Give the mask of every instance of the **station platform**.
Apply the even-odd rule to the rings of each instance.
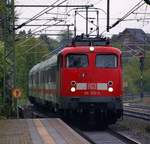
[[[44,119],[22,119],[4,120],[0,120],[0,144],[90,144],[87,140],[82,137],[72,129],[65,123],[60,119],[55,118],[51,118],[47,119],[43,118]]]

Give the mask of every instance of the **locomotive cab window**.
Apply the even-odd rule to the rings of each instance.
[[[96,67],[105,68],[116,68],[117,66],[117,56],[113,54],[100,54],[96,55]]]
[[[81,68],[82,67],[83,68],[88,66],[88,56],[84,54],[69,54],[68,56],[67,54],[66,63],[66,67],[71,68]]]

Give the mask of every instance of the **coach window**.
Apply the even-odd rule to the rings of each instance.
[[[36,83],[36,77],[34,72],[33,77],[33,85],[37,84]]]
[[[55,65],[51,67],[51,82],[56,82],[56,67],[58,66]]]
[[[36,75],[36,83],[38,86],[39,82],[39,72],[37,72]]]
[[[88,56],[84,54],[69,54],[68,56],[67,54],[66,65],[68,68],[74,68],[87,67],[88,65]]]
[[[108,54],[99,54],[97,55],[96,56],[96,67],[105,68],[116,68],[117,66],[117,56],[116,55]]]
[[[44,70],[43,73],[43,84],[47,83],[46,82],[46,70]]]
[[[30,84],[34,85],[33,84],[33,75],[31,73],[30,80]]]
[[[40,83],[42,83],[43,85],[44,81],[44,71],[41,71],[41,78]]]

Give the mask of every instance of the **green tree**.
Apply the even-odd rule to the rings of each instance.
[[[1,13],[5,10],[5,6],[2,0],[0,3],[0,13]]]
[[[55,40],[50,38],[45,34],[41,34],[40,37],[41,40],[44,40],[42,41],[46,43],[48,48],[50,52],[56,48],[58,47],[58,41]]]
[[[137,58],[133,57],[134,58],[131,58],[127,61],[129,62],[124,63],[123,66],[123,72],[124,82],[128,83],[127,84],[126,91],[126,93],[130,93],[135,94],[139,93],[140,89],[139,85],[140,83],[140,76],[139,63]]]
[[[29,70],[36,64],[42,61],[46,55],[48,55],[49,52],[55,48],[57,48],[58,42],[55,40],[50,39],[51,44],[51,46],[49,50],[47,43],[46,44],[45,40],[41,39],[41,36],[40,38],[36,38],[31,36],[32,37],[25,37],[20,36],[20,38],[16,43],[16,60],[17,82],[17,86],[21,88],[22,88],[24,97],[26,97],[27,93],[28,77]]]
[[[0,44],[0,95],[2,95],[3,83],[3,74],[4,72],[3,69],[4,71],[3,67],[4,63],[2,62],[4,61],[3,57],[4,45],[1,41]]]
[[[147,51],[144,62],[144,71],[143,75],[144,83],[144,91],[149,92],[150,92],[150,88],[149,90],[150,86],[150,51]]]
[[[0,80],[3,76],[3,58],[4,46],[3,42],[0,41]]]
[[[124,90],[125,94],[128,93],[134,94],[138,94],[140,91],[140,76],[139,61],[138,57],[132,56],[134,57],[123,57],[123,81],[125,85],[126,83],[126,86]],[[112,46],[119,48],[120,48],[124,53],[125,49],[126,48],[122,47],[121,43],[120,43],[117,41],[113,42],[112,40]],[[145,70],[144,68],[144,72],[145,74]]]
[[[66,31],[61,31],[60,34],[61,36],[58,37],[58,40],[61,41],[59,42],[63,44],[68,43],[69,40],[73,37],[73,33],[71,31],[65,30]]]
[[[27,92],[27,81],[29,69],[34,65],[39,62],[40,62],[42,56],[48,52],[47,47],[46,47],[42,45],[40,40],[33,37],[29,38],[24,38],[17,42],[16,45],[16,72],[17,78],[16,83],[17,81],[17,86],[22,88],[24,93],[25,96]]]

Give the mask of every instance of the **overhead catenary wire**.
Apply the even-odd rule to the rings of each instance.
[[[45,30],[51,26],[48,26],[44,28],[36,31],[33,33],[32,34],[32,30],[30,34],[26,34],[25,33],[24,38],[28,36],[32,36],[33,35],[44,30]],[[19,46],[25,43],[31,39],[27,39],[22,42],[16,45]],[[61,22],[58,22],[53,25],[54,26],[56,25]]]
[[[97,2],[93,3],[93,5],[97,5],[98,4],[102,1],[104,0],[98,0]]]
[[[32,30],[32,31],[36,31],[37,30]],[[126,19],[122,20],[125,21],[125,20]],[[41,29],[42,30],[38,30],[39,31],[43,30]],[[120,20],[119,18],[118,20]],[[46,29],[45,27],[44,29]],[[36,20],[36,19],[35,18],[35,20]],[[34,33],[33,32],[33,34],[34,34]]]
[[[43,31],[41,30],[46,30],[49,26],[48,26],[45,28],[41,29],[37,31],[36,30],[40,28],[40,27],[37,28],[32,31],[31,30],[31,34],[26,34],[25,37],[28,35],[30,35],[28,36],[35,35],[33,34],[39,32]],[[59,2],[59,6],[61,3],[68,1],[66,0],[60,3]],[[52,9],[48,10],[45,12],[46,13]],[[89,5],[89,7],[92,7],[92,5]],[[33,31],[36,31],[34,33],[33,33]],[[33,18],[30,19],[33,20]],[[55,23],[54,26],[56,25]],[[61,22],[62,22],[62,21],[61,20]],[[46,23],[47,23],[47,22],[46,21]]]
[[[42,18],[38,18],[33,21],[41,21],[50,20],[61,19],[59,18],[54,17],[48,18],[48,17],[44,17]],[[21,17],[23,18],[17,18],[20,20],[28,20],[30,18],[26,17]],[[64,15],[63,13],[62,15]],[[17,24],[16,26],[18,26]],[[60,15],[61,15],[61,14],[60,13]],[[27,25],[26,24],[26,26],[27,26]]]
[[[35,53],[33,52],[30,51],[33,50],[35,48],[37,48],[37,46],[40,46],[41,42],[39,42],[35,45],[34,45],[28,49],[24,51],[24,53],[20,55],[16,56],[19,57],[24,57],[28,54],[30,53],[31,54]],[[42,52],[44,53],[43,50]],[[38,52],[34,52],[36,53]],[[42,59],[42,58],[41,57],[41,59]],[[26,60],[25,59],[25,61],[26,61]]]
[[[16,45],[19,46],[20,46],[24,44],[30,40],[30,38],[26,39],[22,42]],[[28,36],[31,36],[35,34],[35,31],[33,34],[31,30],[31,34],[26,34],[23,36],[24,38]],[[45,28],[44,29],[36,31],[36,33],[41,32],[43,30],[45,30],[49,27],[51,26],[49,26]],[[53,26],[57,25],[57,24],[56,22],[54,25],[50,25]],[[73,24],[69,25],[72,26],[73,26]]]
[[[121,18],[117,21],[111,26],[108,28],[110,29],[114,27],[119,24],[119,23],[125,19],[129,16],[135,11],[145,4],[146,3],[142,1],[144,0],[142,0],[134,6],[131,10],[128,11],[130,12],[128,12]]]
[[[30,32],[32,33],[33,35],[35,31],[40,31],[42,30],[38,30],[41,26],[45,26],[47,24],[51,21],[53,20],[49,20],[49,21],[37,27]],[[48,27],[55,26],[57,24],[55,23],[54,25],[50,25],[43,29],[47,29]],[[31,36],[31,34],[25,34],[24,37],[29,36],[27,35]],[[59,20],[59,22],[63,22],[61,21]],[[17,39],[17,38],[16,37],[16,39]]]
[[[37,31],[36,30],[40,28],[42,26],[40,26],[36,28],[32,31],[31,30],[31,34],[27,34],[23,36],[25,37],[27,36],[31,36],[35,33],[40,32],[43,30],[45,30],[49,27],[51,26],[47,26],[46,28],[41,29]],[[45,8],[42,12],[45,10],[46,10],[48,11],[46,11],[43,13],[42,14],[46,13],[53,9],[54,7],[50,9],[51,10],[47,10],[48,8]],[[34,20],[35,19],[35,15],[33,20],[33,16],[30,20],[30,21],[26,21],[26,23],[27,25],[27,22],[30,22]],[[62,4],[63,3],[67,1],[68,0],[64,0],[64,1],[58,4],[57,6]],[[39,15],[37,13],[36,17],[37,19],[40,15],[41,17],[41,14]],[[18,45],[20,45],[23,43],[27,42],[28,40],[27,38],[27,40],[21,43],[21,44]],[[52,4],[54,4],[60,0],[58,0],[54,3]],[[56,22],[53,26],[57,25],[57,24]],[[62,22],[63,21],[59,21],[58,23]],[[33,33],[34,30],[36,32]],[[44,23],[46,24],[49,22]],[[20,27],[20,26],[21,25],[17,26]],[[38,16],[37,18],[37,14]],[[24,26],[25,26],[25,25],[24,24]]]
[[[142,0],[138,3],[131,9],[121,18],[117,18],[119,19],[113,24],[111,25],[113,26],[109,26],[109,29],[111,29],[120,23],[120,22],[125,21],[127,21],[127,19],[126,18],[132,14],[138,9],[144,5],[146,3],[142,1],[144,0]],[[100,35],[102,36],[106,31],[105,29],[104,31],[102,31]],[[143,3],[142,4],[142,2],[143,2]],[[125,19],[126,19],[126,20],[125,20]]]
[[[67,1],[68,0],[65,0],[61,2],[54,7],[50,8],[51,7],[48,7],[43,10],[28,20],[24,22],[20,25],[13,29],[15,29],[16,30],[21,28],[27,24],[33,21],[46,13],[50,11],[56,7]],[[58,0],[56,1],[51,5],[53,5],[60,1],[61,0]]]
[[[34,16],[23,23],[21,25],[14,29],[18,29],[18,28],[21,28],[22,26],[25,26],[25,25],[38,18],[39,17],[51,10],[48,10],[50,8],[48,7],[41,11],[38,14],[34,15]],[[53,4],[55,4],[61,0],[58,0],[54,2]],[[52,10],[55,7],[51,8]],[[48,10],[48,11],[47,11]]]
[[[77,11],[77,14],[81,16],[82,18],[86,20],[86,18]],[[97,25],[88,20],[88,22],[94,25],[94,26],[98,26]]]
[[[42,31],[45,30],[51,26],[48,26],[46,27],[36,31],[33,33],[32,34],[32,35]],[[60,21],[58,22],[57,22],[54,24],[52,25],[54,26],[64,21]]]
[[[145,11],[143,21],[143,26],[145,21],[147,9],[148,6],[146,4]]]
[[[40,28],[42,28],[40,27],[48,24],[48,23],[52,21],[52,20],[46,22],[45,23],[40,26],[39,26],[32,30],[32,34],[33,33],[39,29]],[[65,20],[58,20],[59,22],[63,22]],[[49,25],[48,27],[47,25],[47,28],[51,26],[53,25]],[[56,19],[53,20],[56,21]],[[52,24],[55,25],[57,24]]]

